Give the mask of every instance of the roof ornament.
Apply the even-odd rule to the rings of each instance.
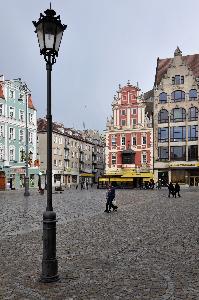
[[[177,47],[174,53],[174,56],[182,56],[182,52],[178,46]]]
[[[127,85],[128,86],[130,86],[130,80],[128,80]]]

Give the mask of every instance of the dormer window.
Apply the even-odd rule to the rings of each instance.
[[[184,84],[184,76],[176,75],[173,77],[172,78],[172,85],[177,85]]]

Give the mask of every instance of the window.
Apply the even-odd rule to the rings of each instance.
[[[9,95],[10,98],[14,98],[14,91],[12,90],[10,90]]]
[[[31,132],[29,132],[29,143],[31,143],[32,145],[33,141],[33,133]]]
[[[62,137],[59,137],[59,144],[62,144]]]
[[[29,113],[29,123],[33,123],[33,114],[31,113]]]
[[[4,125],[0,125],[0,137],[4,137]]]
[[[169,154],[168,156],[169,151],[168,153],[168,147],[158,147],[158,154],[159,160],[168,160],[169,158]]]
[[[172,77],[172,85],[175,85],[184,84],[184,76],[176,75],[174,76],[176,77]]]
[[[9,131],[9,139],[12,139],[12,141],[15,137],[15,132],[14,128],[11,128],[10,126]]]
[[[194,107],[190,107],[192,108],[189,108],[188,113],[188,120],[191,121],[197,121],[198,119],[198,108]]]
[[[57,160],[54,160],[54,166],[57,166]]]
[[[170,120],[172,122],[181,122],[186,120],[186,110],[183,108],[175,108],[171,111],[171,115]]]
[[[9,116],[10,118],[14,118],[14,107],[9,107]]]
[[[167,94],[163,92],[163,94],[162,92],[159,96],[159,103],[167,103]]]
[[[198,125],[190,125],[192,126],[188,126],[188,140],[190,141],[194,141],[198,139]]]
[[[9,159],[10,161],[14,161],[15,159],[15,151],[14,146],[11,146],[9,149]]]
[[[59,166],[62,167],[62,162],[63,161],[59,160]]]
[[[147,161],[147,156],[145,152],[143,152],[142,155],[142,163],[146,163]]]
[[[126,124],[126,120],[122,119],[121,122],[121,126],[125,126]]]
[[[198,160],[198,145],[192,145],[188,147],[188,159],[189,161],[194,160]]]
[[[142,139],[142,144],[145,145],[146,145],[146,136],[143,136]]]
[[[25,150],[22,148],[20,148],[19,154],[19,158],[20,162],[21,162],[25,161],[26,157]]]
[[[0,145],[0,160],[3,160],[4,158],[4,146],[2,145]]]
[[[168,140],[168,127],[164,127],[166,128],[158,128],[158,142],[167,142]]]
[[[135,128],[137,121],[136,123],[136,119],[132,119],[133,128],[134,126]]]
[[[24,122],[24,111],[23,110],[19,110],[19,120],[23,122]]]
[[[171,146],[170,149],[170,159],[173,160],[186,160],[186,146]]]
[[[197,90],[195,89],[191,89],[189,92],[189,98],[190,102],[192,100],[197,100]]]
[[[132,145],[134,145],[135,147],[136,143],[136,137],[132,137]]]
[[[19,139],[22,143],[24,140],[24,132],[21,128],[19,131]]]
[[[112,135],[112,146],[116,146],[116,139],[115,135]]]
[[[122,115],[125,115],[126,113],[125,109],[124,111],[123,109],[121,112]]]
[[[112,153],[112,161],[111,159],[112,165],[114,165],[116,164],[116,154],[114,153]]]
[[[163,109],[159,111],[158,118],[158,123],[168,123],[169,120],[168,111],[164,109]]]
[[[122,137],[121,141],[121,145],[125,145],[125,137]]]
[[[181,141],[185,141],[186,139],[186,127],[184,126],[181,126],[177,127],[171,127],[170,130],[170,141],[175,142]]]
[[[182,90],[179,90],[172,92],[171,97],[171,101],[174,102],[180,102],[185,100],[185,92],[181,91]]]
[[[136,115],[137,111],[137,109],[135,107],[132,111],[132,114],[135,115]]]
[[[3,116],[4,114],[3,108],[3,104],[0,104],[0,116]]]

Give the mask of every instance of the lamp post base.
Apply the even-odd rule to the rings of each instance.
[[[25,187],[24,197],[25,196],[30,196],[29,189],[29,177],[25,177],[24,181]]]
[[[42,270],[42,274],[40,280],[42,282],[46,283],[55,282],[59,280],[58,269],[58,262],[56,258],[56,221],[57,223],[56,217],[56,213],[52,211],[45,211],[43,214],[43,249]]]

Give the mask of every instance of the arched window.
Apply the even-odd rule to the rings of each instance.
[[[189,98],[190,102],[192,100],[197,100],[197,90],[195,89],[191,89],[189,92]]]
[[[167,103],[167,94],[163,92],[159,95],[159,102],[162,103]]]
[[[198,119],[198,108],[196,107],[191,107],[190,109],[189,107],[188,116],[188,121],[197,121]]]
[[[186,110],[183,108],[174,108],[171,112],[170,121],[173,122],[181,122],[186,120]]]
[[[174,102],[180,102],[185,100],[185,92],[181,91],[182,90],[179,90],[172,92],[171,97],[171,101]]]
[[[159,111],[158,118],[158,123],[168,123],[168,111],[164,109],[163,109]]]

